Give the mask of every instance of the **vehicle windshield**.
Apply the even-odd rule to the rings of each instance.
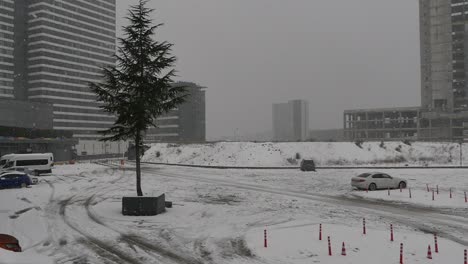
[[[0,159],[0,167],[2,167],[6,164],[7,160],[6,159],[2,159],[1,161]]]
[[[11,161],[7,163],[6,164],[3,168],[9,168],[13,166],[14,162],[12,161]]]
[[[359,175],[356,177],[365,178],[366,178],[372,174],[369,173],[364,173]]]

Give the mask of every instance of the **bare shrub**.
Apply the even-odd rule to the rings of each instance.
[[[402,142],[405,144],[409,146],[411,146],[411,144],[410,140],[406,139]]]
[[[380,148],[385,149],[386,149],[386,147],[384,141],[381,141],[379,145]]]
[[[354,142],[356,146],[357,146],[362,149],[362,144],[365,142],[363,140],[359,139]]]

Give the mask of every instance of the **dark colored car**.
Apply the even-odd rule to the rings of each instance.
[[[32,184],[31,178],[26,174],[21,172],[15,172],[17,171],[13,172],[8,172],[0,174],[0,187],[1,189],[6,188],[12,188],[16,187],[19,188],[26,187]]]
[[[315,166],[315,164],[313,160],[302,160],[300,166],[301,171],[316,171]]]
[[[0,234],[0,248],[2,248],[11,251],[17,252],[21,252],[22,250],[19,244],[19,242],[15,237],[5,234]]]

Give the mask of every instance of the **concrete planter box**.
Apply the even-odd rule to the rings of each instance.
[[[159,214],[165,212],[165,194],[163,194],[158,197],[122,197],[122,215],[141,216],[150,216]]]

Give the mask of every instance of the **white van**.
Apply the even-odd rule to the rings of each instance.
[[[16,154],[8,154],[1,156],[0,161],[0,168],[3,168],[11,157],[12,157]]]
[[[52,173],[52,168],[54,164],[54,158],[52,153],[36,153],[32,154],[14,154],[8,157],[6,164],[1,169],[8,170],[22,170],[22,171],[26,170],[30,171],[35,175],[39,175],[42,173]]]

